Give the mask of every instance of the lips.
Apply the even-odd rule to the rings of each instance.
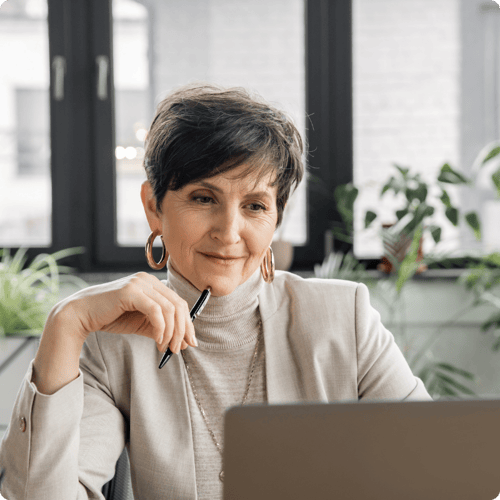
[[[216,259],[220,261],[225,261],[230,262],[239,259],[241,259],[241,257],[236,257],[232,256],[222,255],[215,253],[202,253],[205,257],[209,257],[213,259]]]
[[[203,255],[223,260],[234,260],[240,258],[242,257],[232,256],[226,256],[214,253],[203,253]]]

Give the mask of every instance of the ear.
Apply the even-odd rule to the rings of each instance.
[[[156,210],[156,201],[154,195],[152,186],[148,180],[147,180],[142,183],[141,188],[141,198],[145,212],[151,231],[160,230],[161,232],[161,221],[159,216]]]

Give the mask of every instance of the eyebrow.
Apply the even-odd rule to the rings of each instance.
[[[256,192],[252,192],[245,195],[245,199],[246,198],[254,196],[269,198],[267,199],[272,200],[271,196],[268,192],[264,191],[254,191]],[[205,181],[200,181],[196,183],[220,193],[224,193],[223,190],[216,186],[212,184]]]

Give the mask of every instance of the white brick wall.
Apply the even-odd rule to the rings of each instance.
[[[196,80],[203,80],[230,86],[244,86],[261,94],[264,98],[285,110],[293,117],[300,131],[304,135],[305,123],[304,9],[303,0],[203,0],[191,0],[180,2],[176,0],[157,1],[153,12],[155,16],[155,75],[156,103],[174,87]],[[290,204],[289,222],[283,226],[283,237],[298,245],[305,243],[306,234],[305,199],[305,182],[303,182]]]
[[[356,208],[356,228],[362,228],[362,216],[367,208],[382,209],[383,222],[392,222],[393,206],[401,206],[395,199],[391,205],[387,194],[384,203],[389,205],[384,211],[378,199],[380,188],[393,170],[392,163],[410,167],[422,173],[424,178],[431,180],[443,163],[448,162],[455,167],[459,166],[460,105],[459,98],[460,75],[459,0],[353,0],[353,81],[354,143],[354,182],[362,188]],[[374,230],[357,234],[355,249],[358,257],[379,257],[383,250]],[[444,221],[443,237],[454,238],[458,232]]]

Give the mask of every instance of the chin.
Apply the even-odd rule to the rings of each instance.
[[[239,284],[222,284],[212,283],[214,284],[206,285],[211,287],[211,296],[218,297],[229,295],[236,289]]]
[[[240,276],[228,277],[230,276],[218,276],[215,274],[208,273],[200,279],[196,285],[196,287],[202,291],[210,285],[211,291],[211,295],[215,297],[225,296],[230,294],[240,285],[242,281]]]

